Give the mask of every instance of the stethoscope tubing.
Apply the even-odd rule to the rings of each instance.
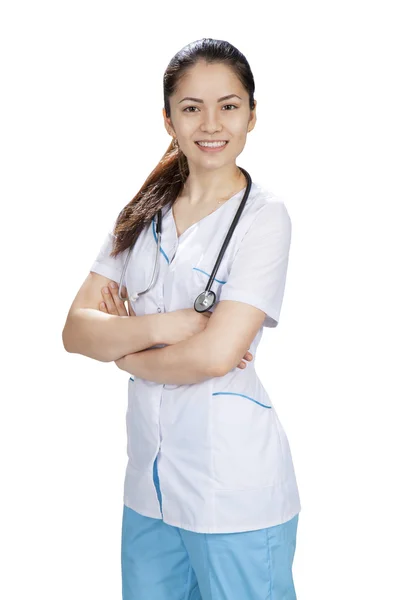
[[[250,175],[244,168],[239,167],[246,177],[247,183],[245,193],[232,222],[223,243],[210,276],[205,290],[199,294],[194,303],[194,309],[198,312],[204,312],[209,310],[214,305],[216,298],[216,294],[210,289],[213,283],[218,269],[237,224],[243,211],[252,186],[252,180]],[[162,219],[162,209],[159,209],[157,216],[157,223],[156,227],[157,241],[156,257],[150,284],[146,289],[140,292],[136,292],[125,298],[122,297],[122,285],[131,253],[133,249],[133,244],[129,250],[124,265],[119,284],[118,295],[121,301],[131,300],[131,302],[135,302],[139,296],[149,291],[158,277],[159,271],[160,261],[159,257],[161,245]]]

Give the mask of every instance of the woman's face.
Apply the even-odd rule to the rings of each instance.
[[[176,137],[180,147],[189,162],[199,167],[208,168],[220,167],[230,163],[235,163],[235,159],[242,151],[246,143],[247,133],[253,129],[256,121],[256,111],[249,108],[249,95],[233,71],[228,67],[220,63],[207,65],[204,61],[200,61],[187,72],[181,81],[175,94],[170,98],[171,116],[167,118],[163,107],[163,115],[166,128],[169,134]],[[214,152],[203,151],[195,142],[200,141],[214,141],[228,141],[222,150]],[[232,95],[232,97],[220,99]]]

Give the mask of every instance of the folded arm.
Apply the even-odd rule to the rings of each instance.
[[[135,376],[158,383],[180,385],[198,383],[217,375],[218,367],[212,360],[213,353],[209,352],[207,330],[204,330],[188,339],[163,348],[151,349],[127,355],[116,361],[117,366]]]
[[[210,378],[223,376],[238,365],[262,324],[265,317],[265,313],[251,305],[234,301],[224,301],[219,303],[209,320],[206,328],[201,332],[194,335],[190,338],[173,345],[158,349],[152,349],[127,355],[116,361],[117,366],[135,376],[158,383],[181,385],[198,383]]]
[[[111,283],[105,276],[96,273],[90,272],[77,294],[70,308],[62,334],[64,347],[68,352],[80,354],[104,362],[110,362],[120,358],[131,352],[137,352],[164,342],[165,324],[165,315],[156,313],[133,318],[129,317],[124,304],[117,296],[117,288],[108,288],[113,292],[105,294],[103,290]],[[102,310],[97,308],[103,299],[107,304],[107,309]],[[126,295],[126,287],[122,292]]]

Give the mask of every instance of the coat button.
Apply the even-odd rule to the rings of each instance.
[[[161,308],[157,308],[157,312],[160,313],[161,313]]]

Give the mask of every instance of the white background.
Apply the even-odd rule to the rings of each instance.
[[[278,329],[265,329],[256,362],[257,370],[276,407],[291,446],[302,503],[293,571],[298,600],[341,600],[394,598],[398,593],[399,531],[399,266],[399,35],[394,2],[317,1],[244,3],[184,2],[147,3],[70,1],[66,2],[13,2],[1,8],[1,225],[2,291],[1,295],[2,381],[0,426],[1,478],[0,544],[1,560],[0,597],[10,600],[26,598],[82,600],[120,599],[120,541],[126,450],[125,414],[129,376],[111,363],[102,363],[64,351],[61,335],[67,312],[92,263],[114,218],[136,193],[171,142],[162,122],[162,77],[170,58],[187,43],[206,36],[228,40],[246,55],[255,77],[258,121],[236,163],[284,199],[293,223],[292,244],[285,296]]]

